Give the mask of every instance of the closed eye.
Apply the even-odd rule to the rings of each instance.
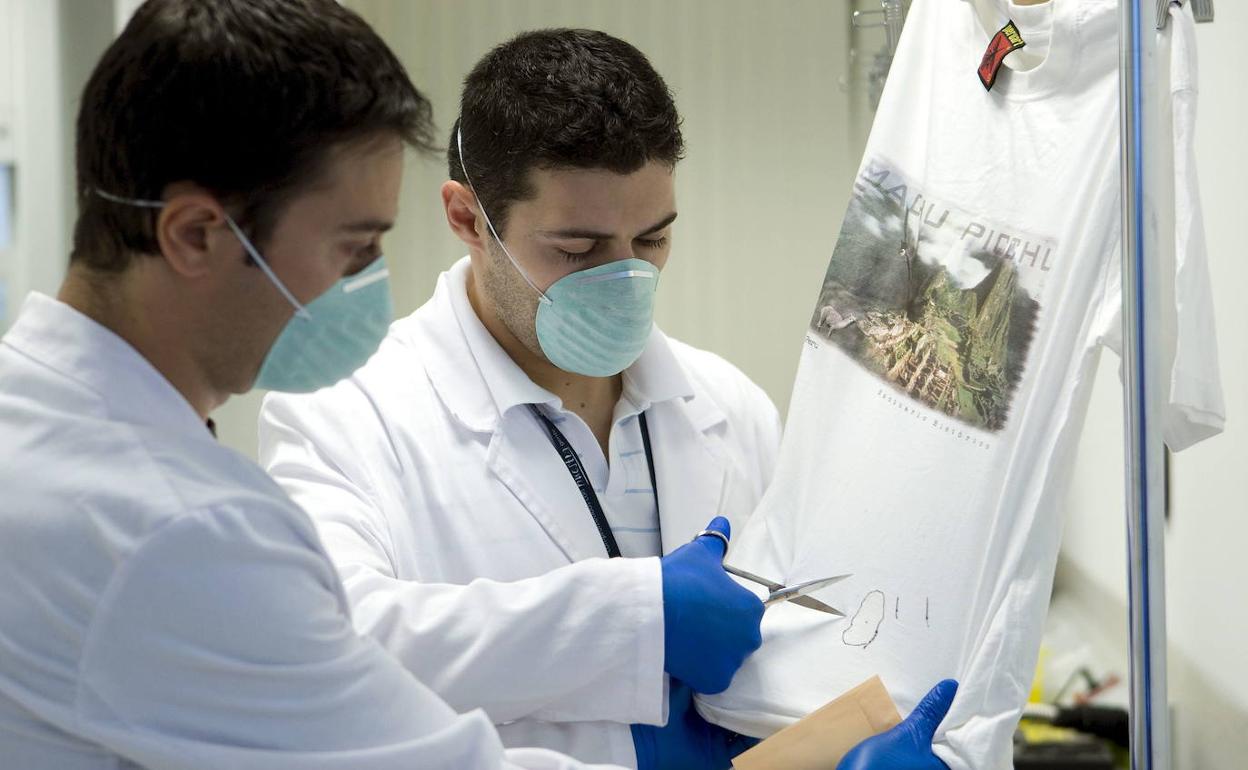
[[[585,260],[594,254],[598,247],[598,242],[594,242],[589,248],[583,251],[571,251],[556,247],[556,252],[564,259],[569,262],[577,262]]]
[[[572,251],[556,247],[557,253],[568,262],[578,262],[586,260],[595,254],[599,247],[601,241],[595,241],[590,247],[582,251]],[[669,240],[667,236],[653,238],[638,237],[633,241],[643,249],[652,250],[660,249],[666,246]]]

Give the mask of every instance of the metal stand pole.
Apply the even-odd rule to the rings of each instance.
[[[1159,335],[1161,280],[1157,205],[1150,188],[1165,172],[1157,161],[1156,129],[1163,124],[1162,98],[1168,79],[1157,56],[1157,23],[1167,6],[1154,0],[1120,0],[1122,226],[1124,393],[1127,471],[1126,502],[1128,543],[1131,704],[1131,762],[1133,770],[1168,770],[1171,760],[1166,671],[1164,552],[1164,480],[1160,414],[1161,378]]]

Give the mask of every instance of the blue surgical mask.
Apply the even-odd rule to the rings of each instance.
[[[634,258],[617,261],[572,273],[558,280],[543,293],[503,243],[478,197],[478,203],[489,230],[515,270],[538,295],[539,301],[535,322],[538,342],[547,359],[562,370],[594,377],[614,376],[632,365],[643,352],[651,334],[659,270],[650,262]],[[456,136],[461,166],[471,189],[472,185],[464,160],[461,128]]]
[[[347,377],[364,364],[380,345],[394,316],[388,278],[390,274],[381,256],[360,273],[343,278],[306,306],[300,303],[280,280],[234,220],[227,213],[226,222],[249,255],[278,290],[295,309],[295,314],[287,323],[268,352],[260,368],[255,387],[290,393],[307,393],[331,385]],[[151,208],[163,208],[163,201],[124,198],[96,189],[100,197],[116,203]]]

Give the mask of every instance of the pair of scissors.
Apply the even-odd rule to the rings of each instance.
[[[731,566],[726,563],[726,556],[729,545],[729,538],[721,532],[713,530],[704,530],[694,537],[709,536],[716,537],[722,540],[725,545],[723,567],[726,572],[764,587],[770,592],[763,603],[766,608],[782,602],[791,601],[796,605],[827,613],[837,617],[845,617],[845,613],[827,604],[807,595],[812,592],[849,578],[853,574],[845,574],[806,581],[792,586],[785,585]],[[722,511],[725,500],[728,478],[725,474],[717,510]]]
[[[782,602],[791,601],[796,605],[827,613],[837,617],[845,617],[843,612],[806,594],[813,592],[848,578],[852,575],[846,574],[806,581],[792,586],[788,586],[723,563],[723,568],[728,573],[765,587],[770,593],[763,603],[766,608]],[[724,542],[726,551],[728,543],[727,535],[715,530],[703,530],[696,537],[707,536],[717,537]]]

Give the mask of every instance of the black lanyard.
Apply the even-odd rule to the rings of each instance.
[[[534,405],[530,403],[529,408],[545,427],[552,445],[559,454],[577,487],[595,523],[609,557],[613,559],[622,555],[600,502],[586,474],[575,450],[561,431]],[[643,411],[638,417],[657,513],[659,505],[656,474],[653,460],[651,443],[646,416]]]

